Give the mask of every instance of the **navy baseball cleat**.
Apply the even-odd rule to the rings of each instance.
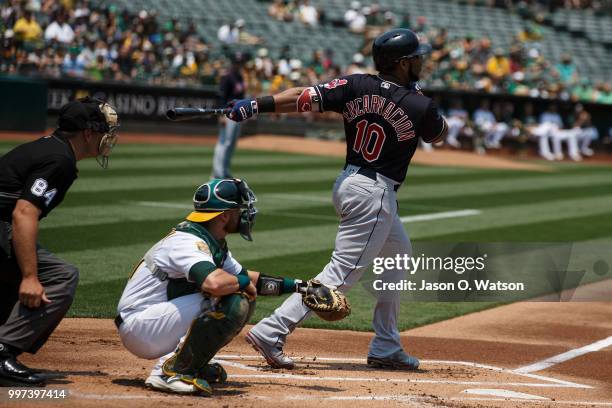
[[[414,357],[409,355],[402,350],[400,350],[387,357],[377,357],[368,355],[367,360],[368,365],[374,368],[381,368],[403,370],[414,370],[418,369],[419,365],[419,360]]]

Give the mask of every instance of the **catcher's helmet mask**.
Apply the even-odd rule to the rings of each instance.
[[[240,179],[213,179],[197,188],[193,197],[194,211],[187,216],[187,220],[195,222],[206,222],[211,220],[225,211],[232,209],[240,209],[240,215],[238,227],[238,231],[245,240],[252,241],[251,233],[255,220],[257,210],[254,204],[257,200],[256,196],[245,181]]]

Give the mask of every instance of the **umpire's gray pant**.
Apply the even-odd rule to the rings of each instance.
[[[38,278],[45,290],[46,295],[51,302],[34,309],[27,308],[19,302],[18,295],[22,275],[13,253],[9,259],[0,259],[0,343],[12,346],[24,352],[35,353],[43,346],[51,334],[63,318],[72,304],[78,282],[79,272],[77,268],[58,258],[46,249],[38,246],[37,250],[38,264]]]

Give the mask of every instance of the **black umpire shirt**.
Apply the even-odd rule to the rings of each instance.
[[[50,135],[16,147],[0,158],[0,220],[12,222],[12,213],[19,198],[29,201],[41,210],[40,219],[44,217],[62,201],[67,191],[77,177],[76,159],[69,142],[56,135]]]
[[[219,102],[220,106],[226,106],[230,101],[244,98],[245,94],[245,83],[243,77],[238,69],[231,68],[228,73],[221,78],[219,92]]]

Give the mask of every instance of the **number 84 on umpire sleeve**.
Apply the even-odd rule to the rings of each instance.
[[[52,189],[47,191],[48,186],[48,182],[42,178],[37,178],[33,184],[30,190],[36,196],[45,198],[45,205],[48,206],[57,193],[57,189]]]

